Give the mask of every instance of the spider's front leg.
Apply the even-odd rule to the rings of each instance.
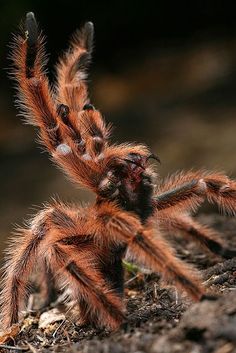
[[[89,102],[86,80],[87,77],[86,70],[91,59],[92,48],[93,44],[93,38],[94,28],[92,22],[87,22],[81,30],[74,33],[72,37],[70,51],[61,57],[57,66],[57,91],[58,101],[62,102],[68,106],[72,112],[78,112],[84,109],[94,109],[92,105],[88,104]]]
[[[30,224],[29,229],[22,230],[20,238],[14,238],[8,251],[9,255],[5,268],[5,274],[2,283],[2,292],[0,297],[1,311],[1,329],[5,329],[18,322],[19,312],[22,308],[27,295],[27,286],[31,272],[35,266],[45,269],[45,262],[52,272],[57,287],[68,290],[66,292],[71,300],[81,305],[81,321],[87,320],[91,323],[99,324],[113,329],[117,328],[124,319],[122,299],[120,295],[112,286],[100,269],[100,261],[109,256],[102,247],[97,244],[101,243],[108,244],[103,238],[95,239],[93,235],[95,230],[93,209],[84,211],[67,207],[61,204],[55,204],[37,215]]]
[[[226,248],[221,236],[215,231],[201,225],[185,213],[195,209],[206,199],[210,202],[215,202],[225,213],[236,214],[236,182],[230,179],[226,176],[220,173],[216,174],[199,171],[176,175],[165,182],[159,188],[158,194],[155,198],[154,203],[157,210],[156,216],[161,223],[165,230],[178,230],[190,236],[215,254],[227,258],[231,258],[236,256],[236,250]]]
[[[18,96],[17,103],[27,123],[38,126],[40,141],[46,148],[58,166],[63,169],[72,180],[81,183],[96,192],[100,179],[100,167],[96,160],[105,148],[109,131],[104,122],[100,113],[84,103],[88,102],[87,91],[83,73],[86,65],[85,55],[91,55],[92,25],[88,22],[81,30],[72,44],[71,50],[61,59],[58,71],[58,97],[55,93],[55,89],[51,88],[50,84],[45,71],[46,59],[45,60],[44,38],[40,32],[33,13],[27,13],[25,23],[25,32],[14,37],[12,56],[12,76],[17,84]],[[71,104],[71,106],[64,105]]]
[[[175,283],[179,288],[184,290],[195,300],[201,300],[206,296],[199,277],[190,266],[186,265],[176,257],[170,245],[166,242],[158,231],[153,229],[153,223],[148,226],[143,226],[139,220],[131,213],[122,211],[114,204],[104,202],[97,210],[100,227],[103,234],[114,241],[126,243],[130,251],[138,261],[142,262],[146,266],[159,273],[167,280]]]

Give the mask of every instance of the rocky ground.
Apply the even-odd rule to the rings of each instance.
[[[202,252],[195,244],[183,242],[179,240],[174,240],[179,256],[183,259],[194,264],[200,269],[206,288],[217,295],[218,299],[194,304],[184,295],[177,293],[174,287],[167,286],[163,283],[158,275],[144,272],[136,272],[135,268],[127,273],[126,288],[127,322],[116,332],[112,334],[105,330],[98,330],[91,327],[81,327],[72,322],[56,309],[49,308],[43,315],[38,309],[28,313],[21,327],[20,333],[12,340],[0,344],[0,352],[31,352],[106,353],[213,353],[231,353],[236,352],[236,258],[225,261]],[[236,239],[234,235],[236,226],[236,220],[219,216],[200,216],[200,220],[213,226],[222,232],[229,246],[236,247]],[[28,308],[32,308],[32,303],[29,303]]]

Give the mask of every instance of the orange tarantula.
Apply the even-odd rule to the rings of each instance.
[[[17,102],[27,122],[38,127],[41,142],[49,152],[53,161],[74,181],[92,190],[97,196],[94,204],[85,208],[70,206],[57,202],[51,204],[37,214],[12,242],[9,248],[2,285],[1,299],[1,327],[6,328],[19,321],[19,314],[26,299],[29,277],[35,266],[41,269],[45,299],[48,304],[52,298],[55,288],[64,290],[71,301],[76,302],[80,309],[80,321],[105,326],[114,331],[125,319],[123,305],[124,285],[122,261],[127,251],[140,262],[184,290],[194,300],[198,301],[208,297],[196,271],[176,257],[173,250],[163,237],[162,232],[178,231],[192,238],[209,251],[225,258],[230,258],[236,255],[236,250],[227,248],[217,233],[209,228],[199,224],[189,216],[189,212],[194,210],[206,199],[217,204],[223,210],[232,214],[236,214],[236,182],[222,174],[202,171],[182,173],[177,174],[164,181],[154,190],[155,171],[149,164],[150,157],[158,160],[145,145],[131,144],[113,145],[109,143],[110,128],[105,123],[100,112],[89,101],[86,83],[86,69],[90,60],[93,42],[93,24],[89,22],[73,36],[69,50],[61,57],[57,66],[57,85],[55,89],[50,87],[45,71],[44,39],[39,30],[33,13],[27,13],[23,32],[14,38],[13,55],[13,76],[17,83],[19,93]]]

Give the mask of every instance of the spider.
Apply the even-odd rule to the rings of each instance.
[[[12,75],[16,82],[19,92],[17,102],[27,122],[39,128],[40,141],[50,154],[53,161],[75,182],[88,188],[96,194],[95,203],[86,207],[73,206],[54,201],[36,214],[24,229],[19,229],[18,236],[13,238],[8,251],[2,283],[1,301],[1,327],[7,329],[20,320],[19,315],[27,298],[29,277],[37,264],[43,277],[41,281],[46,304],[51,302],[56,287],[65,292],[65,298],[79,306],[81,322],[106,327],[111,330],[117,329],[125,319],[124,302],[124,272],[122,260],[128,251],[139,262],[162,275],[165,280],[175,284],[178,289],[183,290],[194,300],[199,301],[211,296],[206,294],[197,270],[177,258],[171,246],[165,239],[164,232],[177,231],[196,241],[206,250],[218,256],[229,258],[236,256],[236,250],[227,247],[217,232],[200,224],[189,215],[193,211],[206,199],[210,202],[214,202],[224,211],[231,214],[236,214],[236,182],[221,173],[202,171],[181,172],[172,176],[155,186],[156,174],[154,166],[149,163],[150,158],[158,159],[144,144],[109,144],[110,126],[105,124],[101,114],[89,101],[86,83],[86,70],[90,61],[93,42],[93,24],[88,22],[73,35],[69,50],[61,57],[56,67],[57,77],[57,85],[52,90],[45,72],[46,61],[43,36],[39,29],[33,13],[26,14],[23,31],[15,35],[12,56],[13,64]]]

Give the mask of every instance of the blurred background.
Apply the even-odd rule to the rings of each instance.
[[[92,102],[114,126],[113,141],[135,141],[147,143],[162,161],[159,171],[161,177],[177,170],[203,167],[222,170],[236,177],[236,31],[236,17],[232,1],[196,1],[192,2],[156,1],[115,1],[101,0],[97,1],[73,0],[59,1],[33,0],[0,0],[0,117],[1,121],[0,136],[0,182],[1,187],[0,210],[0,258],[6,239],[16,223],[22,225],[22,220],[32,213],[34,208],[56,195],[66,201],[88,201],[92,199],[92,195],[71,185],[59,171],[51,164],[46,153],[42,152],[35,142],[35,132],[32,127],[23,126],[14,107],[14,94],[13,85],[7,77],[9,62],[7,58],[9,51],[8,44],[20,21],[28,11],[34,11],[47,37],[47,49],[50,54],[49,68],[50,78],[53,82],[53,68],[59,54],[67,48],[68,39],[73,31],[87,20],[93,21],[95,25],[95,48],[89,78],[89,84]]]

